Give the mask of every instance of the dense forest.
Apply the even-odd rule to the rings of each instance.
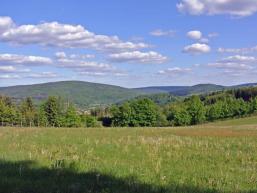
[[[13,102],[11,97],[4,96],[0,96],[0,116],[1,126],[53,127],[98,127],[103,126],[126,127],[177,126],[194,125],[206,122],[237,117],[242,117],[254,114],[257,110],[257,87],[237,89],[232,90],[215,92],[203,95],[195,95],[180,99],[165,95],[145,96],[140,97],[118,104],[103,108],[95,108],[88,111],[84,111],[78,110],[75,105],[65,101],[59,97],[51,96],[40,105],[35,105],[31,98],[27,98],[18,103]]]

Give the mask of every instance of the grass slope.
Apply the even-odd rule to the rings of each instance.
[[[99,193],[206,193],[257,193],[257,136],[256,117],[243,119],[233,120],[224,125],[216,123],[192,127],[170,128],[102,128],[97,129],[33,128],[0,128],[0,192],[7,193],[17,192],[22,193],[34,192],[41,193],[57,192],[68,193],[80,193],[84,192]],[[234,122],[241,123],[235,126]]]
[[[57,82],[41,84],[22,86],[17,86],[2,88],[0,88],[0,94],[4,94],[12,97],[16,99],[16,100],[20,100],[24,98],[29,96],[33,98],[34,100],[39,101],[46,98],[51,95],[56,96],[60,96],[67,100],[68,100],[74,103],[79,107],[95,106],[100,105],[105,105],[109,104],[114,103],[128,99],[133,98],[141,94],[141,92],[121,87],[102,84],[93,83],[77,81],[64,81],[62,82]]]

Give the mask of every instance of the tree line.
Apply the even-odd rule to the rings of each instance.
[[[257,87],[251,87],[249,88],[237,89],[225,91],[221,91],[210,93],[210,94],[190,96],[184,99],[173,102],[163,106],[158,105],[148,98],[135,100],[130,101],[118,106],[116,105],[111,108],[111,121],[112,126],[130,127],[134,127],[138,126],[142,127],[147,126],[183,126],[201,124],[201,123],[238,117],[243,117],[248,116],[257,112]]]
[[[39,106],[34,104],[32,99],[29,97],[25,99],[19,104],[13,103],[10,97],[0,96],[0,110],[1,126],[13,126],[30,127],[34,126],[43,127],[94,127],[99,126],[96,117],[86,114],[78,112],[78,111],[73,104],[65,103],[61,98],[52,96],[48,97],[48,99]]]
[[[92,109],[89,113],[78,111],[74,104],[65,102],[59,97],[51,96],[40,105],[35,105],[32,99],[28,97],[18,104],[13,102],[10,97],[0,96],[0,121],[2,126],[13,126],[30,127],[34,126],[43,127],[98,127],[102,126],[125,127],[152,127],[179,126],[194,125],[217,120],[248,116],[257,112],[257,87],[253,88],[241,89],[226,91],[222,91],[204,95],[195,95],[163,105],[158,104],[146,96],[127,101],[121,104],[117,104],[110,107]]]

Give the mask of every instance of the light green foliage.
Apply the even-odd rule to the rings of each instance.
[[[66,114],[65,112],[65,117],[64,119],[66,128],[67,127],[80,127],[81,125],[81,120],[79,115],[77,114],[76,109],[73,105],[70,105],[67,109]]]
[[[45,104],[41,104],[38,109],[36,116],[36,120],[34,121],[36,121],[36,125],[42,127],[47,127],[48,125],[48,120],[45,110]]]
[[[250,104],[250,109],[251,113],[253,113],[257,112],[257,97],[253,99],[251,99]]]
[[[142,100],[138,100],[132,101],[130,105],[132,110],[132,115],[131,119],[130,126],[139,126],[143,127],[148,126],[155,126],[157,122],[158,114],[157,106],[154,102],[149,99],[140,99]]]
[[[223,107],[222,109],[223,105],[223,102],[219,101],[218,102],[214,104],[209,106],[207,112],[207,114],[208,120],[212,121],[222,118],[223,114],[222,116]]]
[[[29,97],[22,101],[22,102],[20,106],[21,115],[23,120],[24,120],[24,123],[23,124],[27,126],[33,126],[34,122],[35,115],[36,111],[35,113],[35,109],[32,99]]]
[[[93,116],[89,115],[81,115],[81,121],[83,125],[83,126],[88,127],[100,127],[101,125],[97,120],[97,118]]]
[[[203,103],[200,99],[199,96],[193,96],[186,102],[187,108],[187,110],[191,117],[191,124],[194,125],[201,123],[203,123],[206,119],[205,113],[206,114],[205,108]]]
[[[143,98],[145,99],[132,100],[134,101],[127,102],[120,106],[113,107],[111,111],[112,111],[113,119],[113,125],[116,126],[122,126],[137,127],[141,126],[142,127],[159,125],[160,123],[165,124],[166,124],[166,120],[165,122],[163,115],[164,116],[158,107],[154,102],[149,99]]]
[[[183,126],[190,125],[191,123],[191,116],[185,105],[181,105],[181,104],[179,105],[172,105],[169,110],[167,118],[171,123],[171,125],[178,126]]]
[[[130,104],[127,102],[120,106],[113,106],[111,110],[113,118],[112,117],[113,122],[113,126],[119,126],[123,127],[130,126],[132,117],[132,110]]]

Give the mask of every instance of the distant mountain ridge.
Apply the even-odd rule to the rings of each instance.
[[[169,100],[173,99],[169,96],[157,95],[163,93],[176,96],[185,96],[195,94],[200,94],[229,89],[246,87],[257,86],[257,83],[251,83],[239,85],[231,86],[224,86],[212,84],[200,84],[192,86],[165,86],[145,87],[132,89],[116,86],[104,84],[94,83],[79,81],[63,81],[59,82],[54,82],[39,84],[4,87],[0,88],[0,95],[7,95],[13,98],[14,100],[19,101],[27,97],[31,97],[38,103],[45,99],[49,96],[59,96],[68,101],[74,103],[77,107],[82,108],[111,105],[110,104],[118,103],[141,96],[152,95],[148,97],[156,100],[160,98]]]
[[[68,101],[73,102],[77,106],[83,108],[88,107],[92,107],[111,104],[137,97],[144,93],[131,89],[110,85],[94,83],[79,81],[63,81],[59,82],[53,82],[40,84],[28,85],[17,86],[5,87],[0,88],[0,95],[7,95],[13,98],[18,101],[23,99],[27,97],[30,97],[37,102],[44,100],[49,96],[59,96]]]
[[[135,88],[136,90],[150,94],[167,93],[172,94],[178,96],[183,96],[195,94],[201,94],[210,92],[226,90],[231,89],[241,88],[246,87],[257,86],[257,83],[248,83],[244,84],[231,86],[225,86],[213,84],[200,84],[192,86],[159,86],[149,87]]]

